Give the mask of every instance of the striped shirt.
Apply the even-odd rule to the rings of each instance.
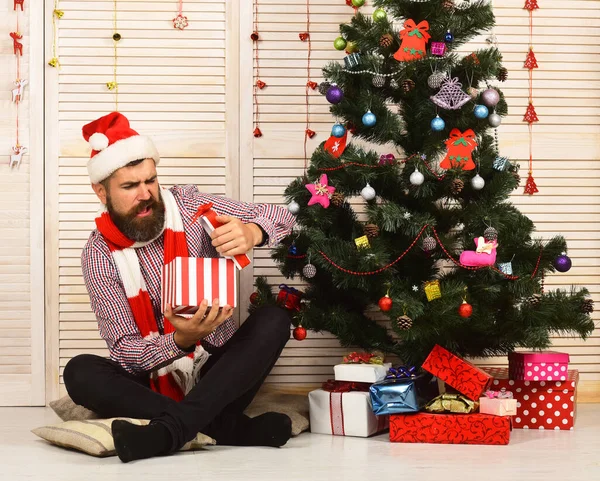
[[[91,234],[83,250],[81,258],[84,281],[89,294],[91,307],[97,318],[100,335],[107,343],[111,358],[132,373],[137,373],[153,371],[188,353],[180,349],[174,341],[173,334],[164,335],[151,339],[142,338],[134,319],[119,273],[108,246],[100,233],[95,229]],[[193,217],[201,205],[211,202],[216,213],[236,217],[246,223],[255,223],[268,234],[268,246],[273,246],[290,233],[295,221],[294,217],[284,208],[266,204],[245,203],[213,195],[200,193],[194,185],[172,187],[171,189],[181,214],[190,257],[219,257],[210,237],[199,222],[192,223]],[[142,275],[145,281],[159,330],[162,334],[164,318],[161,308],[161,274],[163,263],[163,235],[153,242],[136,250]],[[205,339],[210,344],[220,346],[227,342],[236,330],[235,322],[231,317]]]

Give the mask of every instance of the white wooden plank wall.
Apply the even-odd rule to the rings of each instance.
[[[39,144],[36,138],[42,127],[37,109],[39,101],[31,95],[31,87],[41,88],[40,69],[35,64],[39,57],[30,46],[41,38],[36,31],[40,17],[36,14],[30,17],[28,6],[24,12],[19,11],[19,31],[23,36],[23,55],[21,59],[21,79],[29,79],[29,84],[25,89],[23,101],[19,105],[19,142],[30,150],[23,157],[20,167],[11,169],[9,165],[12,148],[16,142],[16,104],[12,102],[11,90],[17,77],[16,57],[13,53],[13,42],[8,33],[15,31],[17,15],[13,9],[13,1],[0,3],[0,66],[0,132],[0,405],[44,404],[44,382],[43,299],[43,262],[43,229],[40,221],[43,217],[43,204],[36,203],[42,199],[43,180]],[[32,212],[32,206],[39,210]]]
[[[549,237],[560,232],[566,236],[574,266],[569,273],[550,277],[545,281],[548,288],[567,287],[572,284],[588,286],[598,307],[600,300],[600,181],[600,129],[598,122],[600,111],[600,48],[597,41],[600,33],[600,2],[592,0],[561,1],[545,0],[534,14],[534,47],[540,68],[534,71],[534,103],[541,121],[534,126],[535,176],[540,192],[532,197],[523,195],[522,187],[513,194],[512,201],[535,221],[539,236]],[[302,175],[307,45],[299,40],[298,33],[306,31],[306,7],[304,2],[279,0],[259,0],[261,79],[269,85],[259,95],[262,137],[253,141],[254,163],[254,202],[283,203],[283,189],[295,176]],[[526,178],[528,153],[527,124],[522,121],[528,94],[527,70],[522,69],[528,47],[528,17],[521,0],[495,1],[497,24],[495,29],[510,79],[499,86],[508,98],[510,113],[499,130],[501,152],[520,164],[524,184]],[[281,383],[312,383],[324,380],[332,375],[332,367],[346,352],[331,335],[310,333],[306,341],[290,341],[269,380]],[[339,32],[338,25],[348,21],[353,11],[341,0],[311,0],[312,80],[321,81],[321,68],[330,60],[342,61],[344,54],[333,49],[332,42]],[[597,329],[588,342],[556,337],[554,343],[556,348],[570,352],[573,365],[580,370],[584,381],[600,381],[600,333]],[[333,123],[326,100],[316,91],[310,95],[311,127],[318,135],[309,142],[309,152],[329,135]],[[269,257],[269,251],[262,250],[257,254],[254,275],[267,275],[274,286],[285,281]],[[483,35],[463,49],[466,53],[486,45]],[[251,108],[242,112],[242,123],[252,122]],[[488,359],[487,364],[502,364],[503,359]],[[597,325],[600,318],[597,312],[593,314]],[[372,6],[361,10],[371,13]]]
[[[237,149],[229,149],[225,125],[227,109],[230,102],[226,101],[226,58],[227,44],[226,31],[227,1],[184,1],[184,14],[188,17],[189,27],[182,31],[173,28],[172,19],[176,14],[177,1],[118,1],[118,31],[123,36],[119,44],[118,82],[120,87],[119,110],[129,118],[134,129],[153,138],[162,157],[158,170],[162,185],[197,184],[200,190],[211,193],[235,195],[235,189],[225,180],[236,178],[235,166],[226,165],[226,157],[237,163]],[[57,171],[57,184],[52,194],[59,223],[52,235],[57,237],[58,269],[55,274],[58,287],[53,323],[59,331],[57,354],[60,369],[50,387],[54,398],[56,382],[69,358],[84,352],[107,355],[106,345],[99,335],[82,277],[80,262],[81,251],[94,225],[93,220],[99,204],[90,187],[86,169],[89,151],[79,132],[84,124],[114,110],[114,95],[106,89],[105,82],[112,80],[113,48],[113,2],[108,0],[90,1],[62,1],[60,7],[66,13],[59,23],[59,51],[62,67],[56,80],[57,126],[47,125],[48,131],[59,139],[57,165],[49,167]],[[235,127],[237,115],[235,111],[227,120]],[[236,91],[229,98],[233,100],[237,111]],[[231,72],[234,79],[238,76],[234,68]],[[232,140],[237,144],[235,131]]]

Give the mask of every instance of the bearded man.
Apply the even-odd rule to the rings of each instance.
[[[257,309],[237,330],[230,305],[219,306],[219,299],[205,299],[191,318],[175,315],[171,306],[161,309],[161,274],[163,266],[175,257],[234,257],[263,245],[273,246],[291,231],[295,218],[284,209],[270,205],[245,203],[199,192],[195,186],[177,186],[167,189],[160,187],[156,167],[161,160],[152,140],[132,130],[126,117],[114,112],[83,126],[83,136],[93,149],[87,166],[92,187],[104,207],[96,218],[96,228],[90,235],[81,255],[83,275],[102,338],[106,341],[111,358],[82,354],[70,360],[64,370],[65,386],[73,401],[105,418],[126,417],[152,420],[144,427],[121,420],[112,421],[112,431],[118,456],[123,462],[173,453],[201,432],[226,445],[283,446],[291,436],[291,420],[281,413],[268,413],[251,419],[244,413],[289,339],[290,319],[286,311],[277,307]],[[212,202],[220,226],[209,235],[195,218],[200,207]]]

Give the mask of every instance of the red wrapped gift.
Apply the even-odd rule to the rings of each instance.
[[[477,401],[482,395],[487,388],[491,380],[491,376],[487,373],[461,358],[451,353],[437,344],[432,350],[422,366],[426,370],[472,400]]]
[[[576,413],[576,389],[580,373],[576,370],[568,370],[567,381],[543,381],[509,380],[509,370],[505,368],[484,368],[493,377],[492,388],[497,391],[503,387],[513,392],[514,397],[517,401],[518,413],[513,419],[514,428],[527,429],[535,429],[570,430],[574,429]]]
[[[471,444],[504,445],[509,444],[511,425],[509,417],[481,414],[442,414],[419,413],[415,414],[394,414],[390,416],[390,442],[417,443],[458,444]]]
[[[162,307],[163,312],[167,303],[171,304],[174,313],[181,314],[192,314],[197,311],[200,303],[205,298],[211,306],[213,299],[219,298],[219,306],[229,305],[233,307],[237,307],[237,291],[235,274],[236,270],[232,260],[221,258],[201,258],[177,257],[163,268],[161,288]]]

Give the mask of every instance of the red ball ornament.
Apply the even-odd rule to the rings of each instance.
[[[386,294],[385,296],[380,299],[378,303],[381,310],[381,311],[386,312],[390,310],[391,310],[393,302],[391,298]]]
[[[301,326],[297,326],[293,331],[293,336],[296,340],[300,341],[304,340],[307,336],[307,332],[305,328]]]
[[[459,305],[458,311],[459,315],[464,318],[468,318],[472,315],[473,309],[472,305],[463,300],[463,302],[460,307]]]
[[[253,292],[250,296],[250,298],[249,299],[251,304],[256,305],[257,305],[259,299],[259,295],[258,292]]]

